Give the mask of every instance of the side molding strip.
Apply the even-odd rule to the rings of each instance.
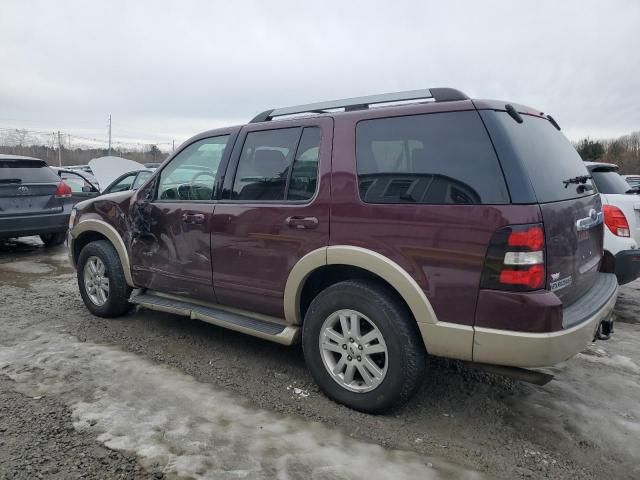
[[[124,242],[118,232],[109,224],[101,220],[92,219],[88,219],[79,222],[71,231],[70,235],[73,240],[77,238],[83,233],[90,231],[94,231],[103,235],[112,243],[118,254],[122,265],[126,281],[129,286],[134,288],[133,277],[132,279],[130,262],[127,250]],[[73,242],[70,242],[69,247],[73,255]]]

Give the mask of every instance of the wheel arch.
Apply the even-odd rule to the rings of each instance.
[[[329,267],[351,268],[382,281],[396,293],[409,309],[419,329],[424,344],[428,352],[433,355],[462,360],[472,360],[474,331],[472,326],[448,322],[439,321],[425,293],[413,278],[399,265],[381,254],[364,248],[351,246],[330,246],[315,250],[304,256],[293,268],[286,283],[284,297],[284,312],[287,323],[300,325],[303,319],[303,294],[306,286],[314,273]]]
[[[115,249],[118,255],[123,268],[126,282],[130,287],[135,288],[131,272],[129,256],[124,241],[116,229],[104,221],[92,219],[88,219],[80,222],[74,226],[70,233],[69,246],[71,260],[75,266],[81,250],[90,242],[100,240],[106,240],[110,242]]]
[[[331,246],[315,250],[306,255],[296,264],[290,273],[285,287],[284,302],[285,318],[289,324],[302,324],[304,311],[303,294],[313,276],[319,272],[326,271],[328,267],[334,267],[333,271],[341,267],[344,273],[350,272],[356,276],[363,275],[379,279],[390,287],[405,303],[418,323],[437,323],[437,317],[428,299],[416,281],[399,265],[381,254],[364,248],[351,246]]]

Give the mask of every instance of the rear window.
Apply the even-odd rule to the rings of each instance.
[[[537,199],[540,203],[560,201],[592,195],[595,191],[591,189],[578,188],[577,184],[569,184],[565,187],[564,180],[590,174],[581,158],[575,149],[562,133],[555,128],[547,119],[523,114],[523,123],[519,124],[505,112],[496,112],[495,117],[515,154],[519,158],[522,165],[528,175]],[[592,187],[591,181],[587,180],[586,185]]]
[[[476,111],[464,111],[388,118],[362,121],[358,123],[356,137],[357,168],[360,194],[363,201],[370,203],[472,204],[509,204],[509,196],[501,169],[488,135]]]
[[[0,160],[0,183],[58,183],[60,179],[53,170],[40,161],[30,160]]]
[[[623,194],[632,188],[615,170],[596,170],[591,172],[597,189],[600,193],[607,194]]]

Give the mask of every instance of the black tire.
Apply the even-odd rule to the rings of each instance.
[[[44,234],[39,235],[42,242],[48,247],[54,246],[58,246],[64,243],[66,236],[66,232],[57,232]]]
[[[126,313],[132,307],[128,300],[131,293],[131,289],[126,282],[123,269],[118,255],[115,249],[111,243],[105,240],[99,240],[87,244],[80,252],[77,264],[77,277],[79,289],[84,302],[89,311],[95,315],[102,317],[108,318],[120,316]],[[90,257],[96,257],[101,260],[105,267],[105,275],[109,280],[109,292],[106,302],[102,305],[96,304],[90,297],[85,286],[84,272],[86,263]]]
[[[426,352],[415,321],[406,306],[391,292],[385,286],[369,281],[354,281],[339,282],[322,291],[312,302],[304,318],[302,344],[306,363],[317,384],[328,397],[353,409],[368,413],[380,413],[401,405],[414,393],[423,377],[426,365]],[[323,361],[319,345],[321,328],[326,319],[336,312],[343,309],[350,309],[362,313],[375,325],[382,335],[387,349],[387,371],[381,383],[370,392],[353,392],[338,383],[329,372]]]

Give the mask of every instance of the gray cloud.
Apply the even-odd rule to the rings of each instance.
[[[640,28],[640,1],[437,2],[402,1],[252,2],[125,2],[63,2],[4,0],[0,16],[0,125],[60,129],[104,135],[107,114],[114,116],[114,136],[151,139],[184,138],[207,128],[244,122],[266,108],[328,99],[434,86],[454,86],[474,97],[507,99],[534,106],[555,116],[569,137],[617,135],[640,129]]]

